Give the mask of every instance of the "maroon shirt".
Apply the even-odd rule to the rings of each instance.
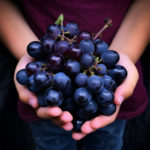
[[[132,1],[130,0],[73,0],[70,1],[66,0],[43,0],[45,1],[37,0],[22,0],[22,9],[27,20],[30,26],[39,39],[46,33],[46,29],[48,25],[54,22],[61,12],[65,16],[64,23],[65,24],[72,21],[78,23],[80,29],[85,29],[90,31],[95,34],[103,25],[103,20],[107,17],[112,18],[113,22],[113,26],[103,33],[102,41],[103,40],[110,44],[118,29]],[[138,83],[134,91],[133,95],[122,104],[120,112],[117,118],[131,118],[141,113],[144,109],[147,103],[147,96],[146,91],[143,85],[142,74],[140,63],[138,61],[137,66],[140,76]],[[27,121],[33,121],[38,119],[33,109],[19,101],[19,114],[21,118]]]

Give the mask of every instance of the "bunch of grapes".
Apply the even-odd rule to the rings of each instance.
[[[117,87],[123,82],[127,75],[126,69],[122,66],[117,64],[119,60],[119,55],[116,51],[112,50],[108,50],[108,45],[103,41],[99,37],[105,29],[111,25],[111,19],[107,19],[104,26],[95,36],[87,30],[80,30],[77,24],[73,22],[68,23],[63,27],[63,15],[60,15],[55,23],[48,26],[47,30],[47,34],[42,37],[41,41],[34,41],[30,43],[27,47],[27,51],[30,56],[34,58],[34,61],[27,64],[25,68],[17,72],[16,77],[17,81],[21,84],[25,86],[31,91],[37,95],[38,99],[39,106],[43,107],[50,106],[58,106],[62,108],[62,110],[68,111],[72,114],[74,119],[73,122],[75,131],[79,131],[83,123],[88,120],[92,118],[101,114],[104,115],[111,115],[116,111],[116,106],[114,103],[114,92]]]

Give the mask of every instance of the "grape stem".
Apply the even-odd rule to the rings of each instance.
[[[101,36],[104,31],[111,26],[112,26],[112,19],[108,18],[110,19],[107,19],[106,23],[104,20],[105,24],[94,37],[94,41],[95,40],[100,36]]]

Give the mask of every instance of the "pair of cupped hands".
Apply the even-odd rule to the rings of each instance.
[[[120,107],[124,100],[131,96],[133,92],[139,77],[138,72],[134,64],[131,60],[126,54],[120,53],[119,52],[120,58],[120,59],[118,63],[119,64],[123,66],[127,69],[128,74],[125,80],[116,90],[114,94],[114,103],[115,103],[117,107],[116,111],[113,115],[109,116],[100,115],[96,117],[91,120],[87,121],[83,124],[81,128],[81,132],[78,133],[74,132],[72,134],[72,138],[75,140],[79,140],[86,136],[86,135],[91,133],[98,129],[106,126],[110,124],[115,121],[117,116],[120,109]],[[69,131],[73,129],[73,123],[72,125],[73,116],[67,111],[62,111],[61,108],[57,107],[39,107],[36,95],[28,90],[25,86],[20,85],[16,80],[16,74],[20,69],[24,69],[27,63],[33,61],[33,57],[32,59],[28,54],[25,54],[19,61],[16,67],[14,78],[15,83],[18,94],[21,101],[29,105],[34,108],[38,117],[44,119],[49,119],[51,120],[57,125],[65,130]]]

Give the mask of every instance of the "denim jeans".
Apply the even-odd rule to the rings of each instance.
[[[49,120],[41,120],[33,122],[28,122],[28,124],[31,130],[36,147],[36,150],[78,150],[77,142],[76,141],[72,139],[72,131],[69,132],[64,130],[57,126]],[[126,123],[126,120],[116,120],[116,121],[109,125],[96,131],[95,132],[88,135],[81,141],[80,142],[80,150],[121,150],[123,144],[123,140],[122,140]]]

